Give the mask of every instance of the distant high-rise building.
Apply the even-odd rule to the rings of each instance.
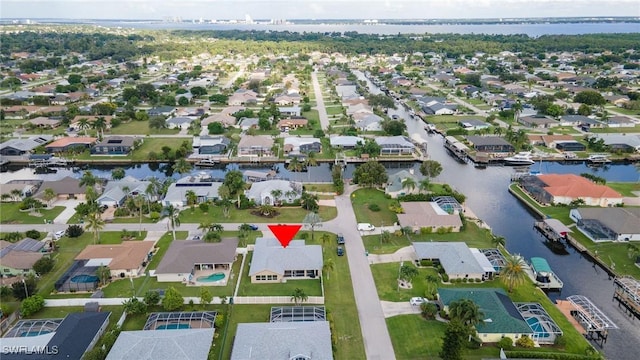
[[[253,24],[253,21],[250,15],[248,14],[246,14],[245,17],[245,23],[248,24]]]

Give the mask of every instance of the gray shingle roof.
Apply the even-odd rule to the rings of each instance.
[[[231,355],[231,360],[274,359],[290,360],[302,357],[313,360],[333,360],[329,323],[325,321],[316,321],[312,322],[255,323],[239,323]]]
[[[414,242],[413,246],[418,259],[439,259],[440,262],[447,274],[480,274],[486,271],[477,260],[473,253],[465,243],[461,242]]]
[[[593,219],[597,220],[605,226],[619,234],[636,234],[640,233],[640,208],[626,207],[614,207],[610,208],[579,208],[578,210],[582,219]]]
[[[206,360],[210,348],[214,333],[214,328],[201,328],[197,329],[156,330],[126,331],[121,332],[106,358],[108,360],[127,360],[131,359],[142,360],[173,360],[177,359],[188,360]]]
[[[206,243],[202,241],[186,240],[172,242],[157,268],[155,273],[188,273],[192,271],[195,263],[202,264],[225,264],[234,262],[238,239],[236,238],[225,238],[219,243]]]
[[[323,266],[322,249],[320,245],[305,245],[305,240],[292,240],[285,249],[276,238],[257,238],[255,244],[254,251],[250,267],[249,274],[251,276],[266,270],[283,275],[285,270],[321,270]]]

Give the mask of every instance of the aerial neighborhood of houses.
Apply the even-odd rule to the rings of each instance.
[[[448,185],[441,165],[429,152],[436,145],[478,175],[489,166],[514,166],[508,190],[540,216],[535,225],[554,247],[573,246],[616,275],[614,298],[639,318],[640,202],[638,185],[608,183],[596,174],[556,174],[543,170],[543,162],[558,161],[605,169],[613,163],[640,161],[639,50],[608,51],[480,52],[413,51],[389,53],[328,52],[305,47],[270,45],[253,52],[254,44],[166,34],[166,49],[147,48],[147,35],[124,29],[101,29],[99,33],[133,52],[121,59],[104,51],[75,49],[63,55],[51,45],[35,47],[29,31],[5,29],[1,37],[11,39],[0,55],[0,167],[0,256],[1,288],[0,359],[297,359],[449,358],[448,337],[461,333],[470,354],[492,358],[503,356],[532,357],[547,353],[597,354],[615,326],[590,299],[575,295],[554,303],[539,290],[560,290],[564,284],[544,260],[509,253],[504,240],[473,214],[462,193]],[[303,228],[284,248],[267,224],[303,224]],[[49,25],[41,30],[59,31],[66,45],[75,34]],[[223,50],[233,42],[238,50]]]

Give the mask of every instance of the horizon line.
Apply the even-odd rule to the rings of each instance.
[[[505,21],[520,20],[571,19],[580,19],[584,20],[595,19],[619,19],[640,20],[640,16],[539,16],[537,17],[511,17],[475,18],[471,17],[455,18],[370,18],[285,18],[282,20],[297,21],[295,20],[312,21],[318,21],[329,20],[333,21],[340,20],[363,20],[392,21],[440,21],[445,20],[449,21],[454,20],[482,20]],[[117,20],[136,21],[134,20],[155,21],[153,20],[162,21],[168,18],[174,18],[178,17],[184,20],[197,20],[204,19],[203,17],[197,18],[166,15],[159,18],[77,18],[71,17],[67,18],[59,17],[40,17],[36,18],[32,17],[12,17],[4,18],[0,16],[0,22],[4,21],[19,20],[83,20],[96,21]],[[219,21],[234,20],[245,20],[241,18],[221,18],[217,19],[211,18],[207,18],[207,20],[215,20]],[[252,21],[269,21],[277,18],[257,18]]]

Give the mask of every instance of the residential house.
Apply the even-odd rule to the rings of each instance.
[[[34,319],[28,319],[20,320],[2,339],[2,346],[6,349],[16,349],[11,352],[2,351],[2,360],[19,360],[30,359],[37,360],[74,359],[80,359],[95,346],[109,325],[109,319],[111,312],[70,312],[62,319],[42,319],[36,320],[47,324],[28,336],[24,336],[24,332],[34,330],[32,326]]]
[[[409,155],[414,153],[415,147],[413,143],[407,137],[403,136],[382,136],[374,138],[376,142],[381,148],[381,155]]]
[[[166,120],[166,122],[167,128],[172,129],[180,129],[185,130],[189,128],[194,120],[196,119],[189,117],[173,117]]]
[[[426,105],[422,106],[422,110],[425,114],[430,115],[454,115],[457,111],[457,105],[447,105],[435,102],[433,102]]]
[[[573,174],[542,174],[537,176],[526,176],[520,179],[520,186],[527,192],[537,201],[542,204],[564,204],[568,205],[573,202],[581,199],[586,206],[600,206],[602,207],[615,206],[623,203],[623,196],[616,191],[605,185],[599,185],[581,176]]]
[[[575,222],[578,229],[593,241],[599,242],[602,241],[640,241],[640,208],[636,207],[589,208],[583,207],[571,209],[569,214],[571,219]]]
[[[401,206],[405,213],[397,214],[399,223],[403,227],[410,227],[414,232],[418,232],[424,229],[429,229],[434,233],[441,229],[452,232],[460,232],[463,225],[459,214],[455,212],[451,214],[443,209],[436,202],[401,202]]]
[[[188,176],[180,179],[170,185],[162,202],[165,206],[172,205],[179,208],[187,205],[187,192],[192,191],[196,196],[196,202],[199,203],[217,200],[219,197],[218,191],[222,185],[222,182],[213,181],[213,179],[209,177],[197,176]]]
[[[625,127],[635,127],[636,123],[630,118],[625,116],[613,116],[607,120],[607,126],[610,127],[614,128]]]
[[[48,135],[38,135],[27,138],[29,139],[10,139],[0,144],[0,155],[7,156],[18,156],[30,153],[31,152],[40,146],[43,146],[52,140],[54,136]]]
[[[515,151],[514,146],[505,140],[501,137],[495,136],[466,136],[467,139],[471,144],[474,149],[479,152],[492,153],[510,153]]]
[[[10,277],[30,274],[33,273],[32,267],[39,259],[43,257],[47,250],[45,246],[45,242],[40,241],[29,238],[25,238],[15,243],[10,243],[0,239],[0,276],[5,277]]]
[[[482,343],[496,343],[505,337],[509,337],[515,342],[520,338],[526,336],[530,338],[534,338],[534,332],[525,320],[516,306],[505,293],[503,289],[491,288],[466,288],[462,289],[446,288],[438,288],[438,295],[439,300],[443,305],[445,311],[449,311],[449,306],[452,302],[464,299],[470,300],[477,305],[486,320],[478,323],[475,327],[478,337]],[[552,327],[556,323],[551,322],[546,325]]]
[[[309,153],[311,152],[320,153],[322,150],[321,140],[317,138],[307,137],[285,137],[283,144],[284,153],[289,155],[289,156]]]
[[[247,198],[254,201],[258,205],[272,205],[281,202],[292,203],[294,200],[299,199],[302,193],[302,183],[285,180],[273,179],[275,180],[270,180],[253,183],[250,189],[245,191]],[[274,197],[274,191],[280,191],[281,195],[277,198]]]
[[[150,182],[145,180],[140,180],[130,176],[128,176],[120,180],[113,180],[108,182],[101,196],[97,200],[98,204],[109,206],[119,206],[123,204],[127,198],[127,197],[141,195],[147,197],[146,191],[150,184]]]
[[[210,243],[199,240],[193,240],[173,241],[166,252],[156,269],[155,274],[158,282],[196,282],[198,277],[209,275],[214,272],[223,272],[227,275],[219,285],[226,285],[232,265],[236,257],[236,251],[238,244],[238,238],[225,238],[217,243]],[[199,285],[208,285],[204,282],[198,282]]]
[[[54,141],[45,146],[46,151],[50,153],[56,153],[63,152],[74,151],[82,149],[90,149],[93,144],[97,141],[97,138],[91,137],[64,137]]]
[[[161,106],[159,107],[155,107],[149,110],[148,111],[148,115],[151,116],[162,116],[167,117],[172,116],[176,113],[177,109],[176,107],[168,106]]]
[[[402,170],[389,176],[387,184],[385,188],[385,193],[393,198],[407,194],[420,193],[419,183],[423,177],[417,174],[416,175],[412,168],[411,170]],[[411,179],[415,185],[413,188],[408,188],[404,186],[405,179]]]
[[[586,151],[586,145],[580,142],[573,140],[569,141],[555,141],[555,148],[560,151],[565,152],[573,152]]]
[[[257,98],[258,94],[251,90],[238,89],[234,94],[230,96],[227,102],[228,105],[232,106],[251,105],[255,105],[257,102]]]
[[[382,123],[384,120],[383,118],[375,114],[367,113],[359,113],[353,116],[356,121],[355,127],[363,131],[382,131]]]
[[[211,123],[217,122],[222,124],[225,127],[234,126],[237,121],[235,117],[229,114],[225,113],[217,113],[203,119],[201,123],[202,127],[205,128]]]
[[[134,147],[135,141],[134,137],[128,136],[107,136],[101,141],[95,144],[91,149],[91,153],[97,155],[127,155]]]
[[[240,119],[239,124],[238,124],[242,131],[246,131],[252,128],[258,129],[259,125],[259,119],[257,118],[248,118],[244,117]]]
[[[274,145],[274,141],[272,137],[267,135],[258,135],[254,136],[243,134],[238,144],[238,156],[272,156],[272,149]]]
[[[333,354],[330,327],[328,321],[305,321],[303,322],[280,322],[258,323],[239,323],[235,336],[230,360],[265,359],[314,360],[333,360]]]
[[[30,120],[26,122],[26,123],[38,128],[45,129],[54,129],[61,125],[61,119],[56,119],[44,117],[37,117],[35,118]]]
[[[274,99],[274,103],[281,106],[294,105],[300,104],[301,102],[301,98],[299,94],[293,93],[291,94],[281,94],[275,97]]]
[[[544,116],[522,116],[518,118],[518,122],[524,125],[529,128],[542,129],[552,128],[561,125],[558,121],[548,117]]]
[[[215,330],[213,326],[209,327],[208,320],[199,321],[204,313],[192,312],[183,313],[173,312],[169,313],[151,313],[149,318],[164,319],[169,318],[173,315],[185,315],[189,316],[190,322],[197,322],[203,327],[191,328],[172,328],[173,324],[167,321],[158,321],[146,326],[143,330],[129,331],[121,331],[106,357],[107,360],[151,359],[158,360],[173,360],[177,359],[192,360],[207,360],[213,341]],[[210,320],[215,322],[215,316]]]
[[[106,266],[110,269],[111,277],[116,279],[121,278],[136,277],[144,274],[144,270],[153,252],[154,242],[144,241],[125,241],[119,244],[111,244],[89,245],[75,257],[75,261],[86,261],[85,266],[90,267]]]
[[[33,196],[38,199],[43,200],[45,189],[51,189],[56,195],[56,199],[65,200],[70,199],[85,200],[86,186],[80,186],[80,180],[69,176],[63,178],[58,180],[51,180],[43,181],[38,190]]]
[[[367,104],[361,103],[357,103],[353,105],[349,105],[346,111],[347,116],[348,115],[355,116],[360,113],[369,114],[373,114],[373,109]]]
[[[288,107],[279,107],[278,110],[279,111],[281,115],[291,117],[300,117],[302,112],[302,110],[300,106],[292,106]]]
[[[563,126],[581,126],[582,124],[586,124],[592,121],[593,120],[583,115],[564,115],[560,117],[560,125]]]
[[[496,270],[484,254],[477,249],[468,247],[466,243],[462,242],[438,242],[431,241],[427,242],[412,242],[417,261],[430,261],[436,264],[440,264],[450,279],[486,280],[491,279],[494,275]]]
[[[475,131],[485,129],[487,129],[491,127],[491,125],[481,120],[477,119],[464,119],[459,121],[460,126],[466,130],[471,131]]]
[[[5,183],[4,184],[0,183],[0,195],[5,196],[9,196],[10,199],[15,200],[14,196],[15,195],[11,193],[16,190],[20,192],[18,199],[30,196],[34,194],[38,187],[40,181],[36,180],[32,181],[21,181]]]
[[[283,131],[293,130],[301,128],[306,127],[309,121],[305,118],[292,118],[290,119],[285,119],[279,120],[278,125],[277,123],[277,128]]]
[[[353,136],[344,136],[336,135],[329,138],[331,146],[335,148],[348,150],[349,149],[354,149],[358,143],[364,143],[364,139],[359,137]]]
[[[559,142],[575,141],[574,137],[570,135],[556,135],[534,134],[529,134],[527,136],[531,145],[534,146],[544,146],[551,149],[556,148],[556,144]]]
[[[626,134],[607,133],[599,134],[596,135],[598,139],[604,139],[604,144],[608,146],[610,151],[614,152],[617,151],[633,153],[636,152],[640,152],[640,135],[636,134]]]
[[[340,85],[335,87],[335,90],[338,96],[342,98],[356,97],[360,96],[357,91],[356,85]]]
[[[323,266],[322,249],[321,245],[306,245],[304,240],[293,240],[285,248],[276,238],[265,238],[259,237],[256,240],[249,270],[249,274],[252,283],[275,283],[292,280],[301,279],[319,279],[321,275]]]
[[[225,154],[231,143],[231,142],[227,137],[221,136],[197,136],[193,138],[193,146],[194,152],[200,155],[218,155]]]

